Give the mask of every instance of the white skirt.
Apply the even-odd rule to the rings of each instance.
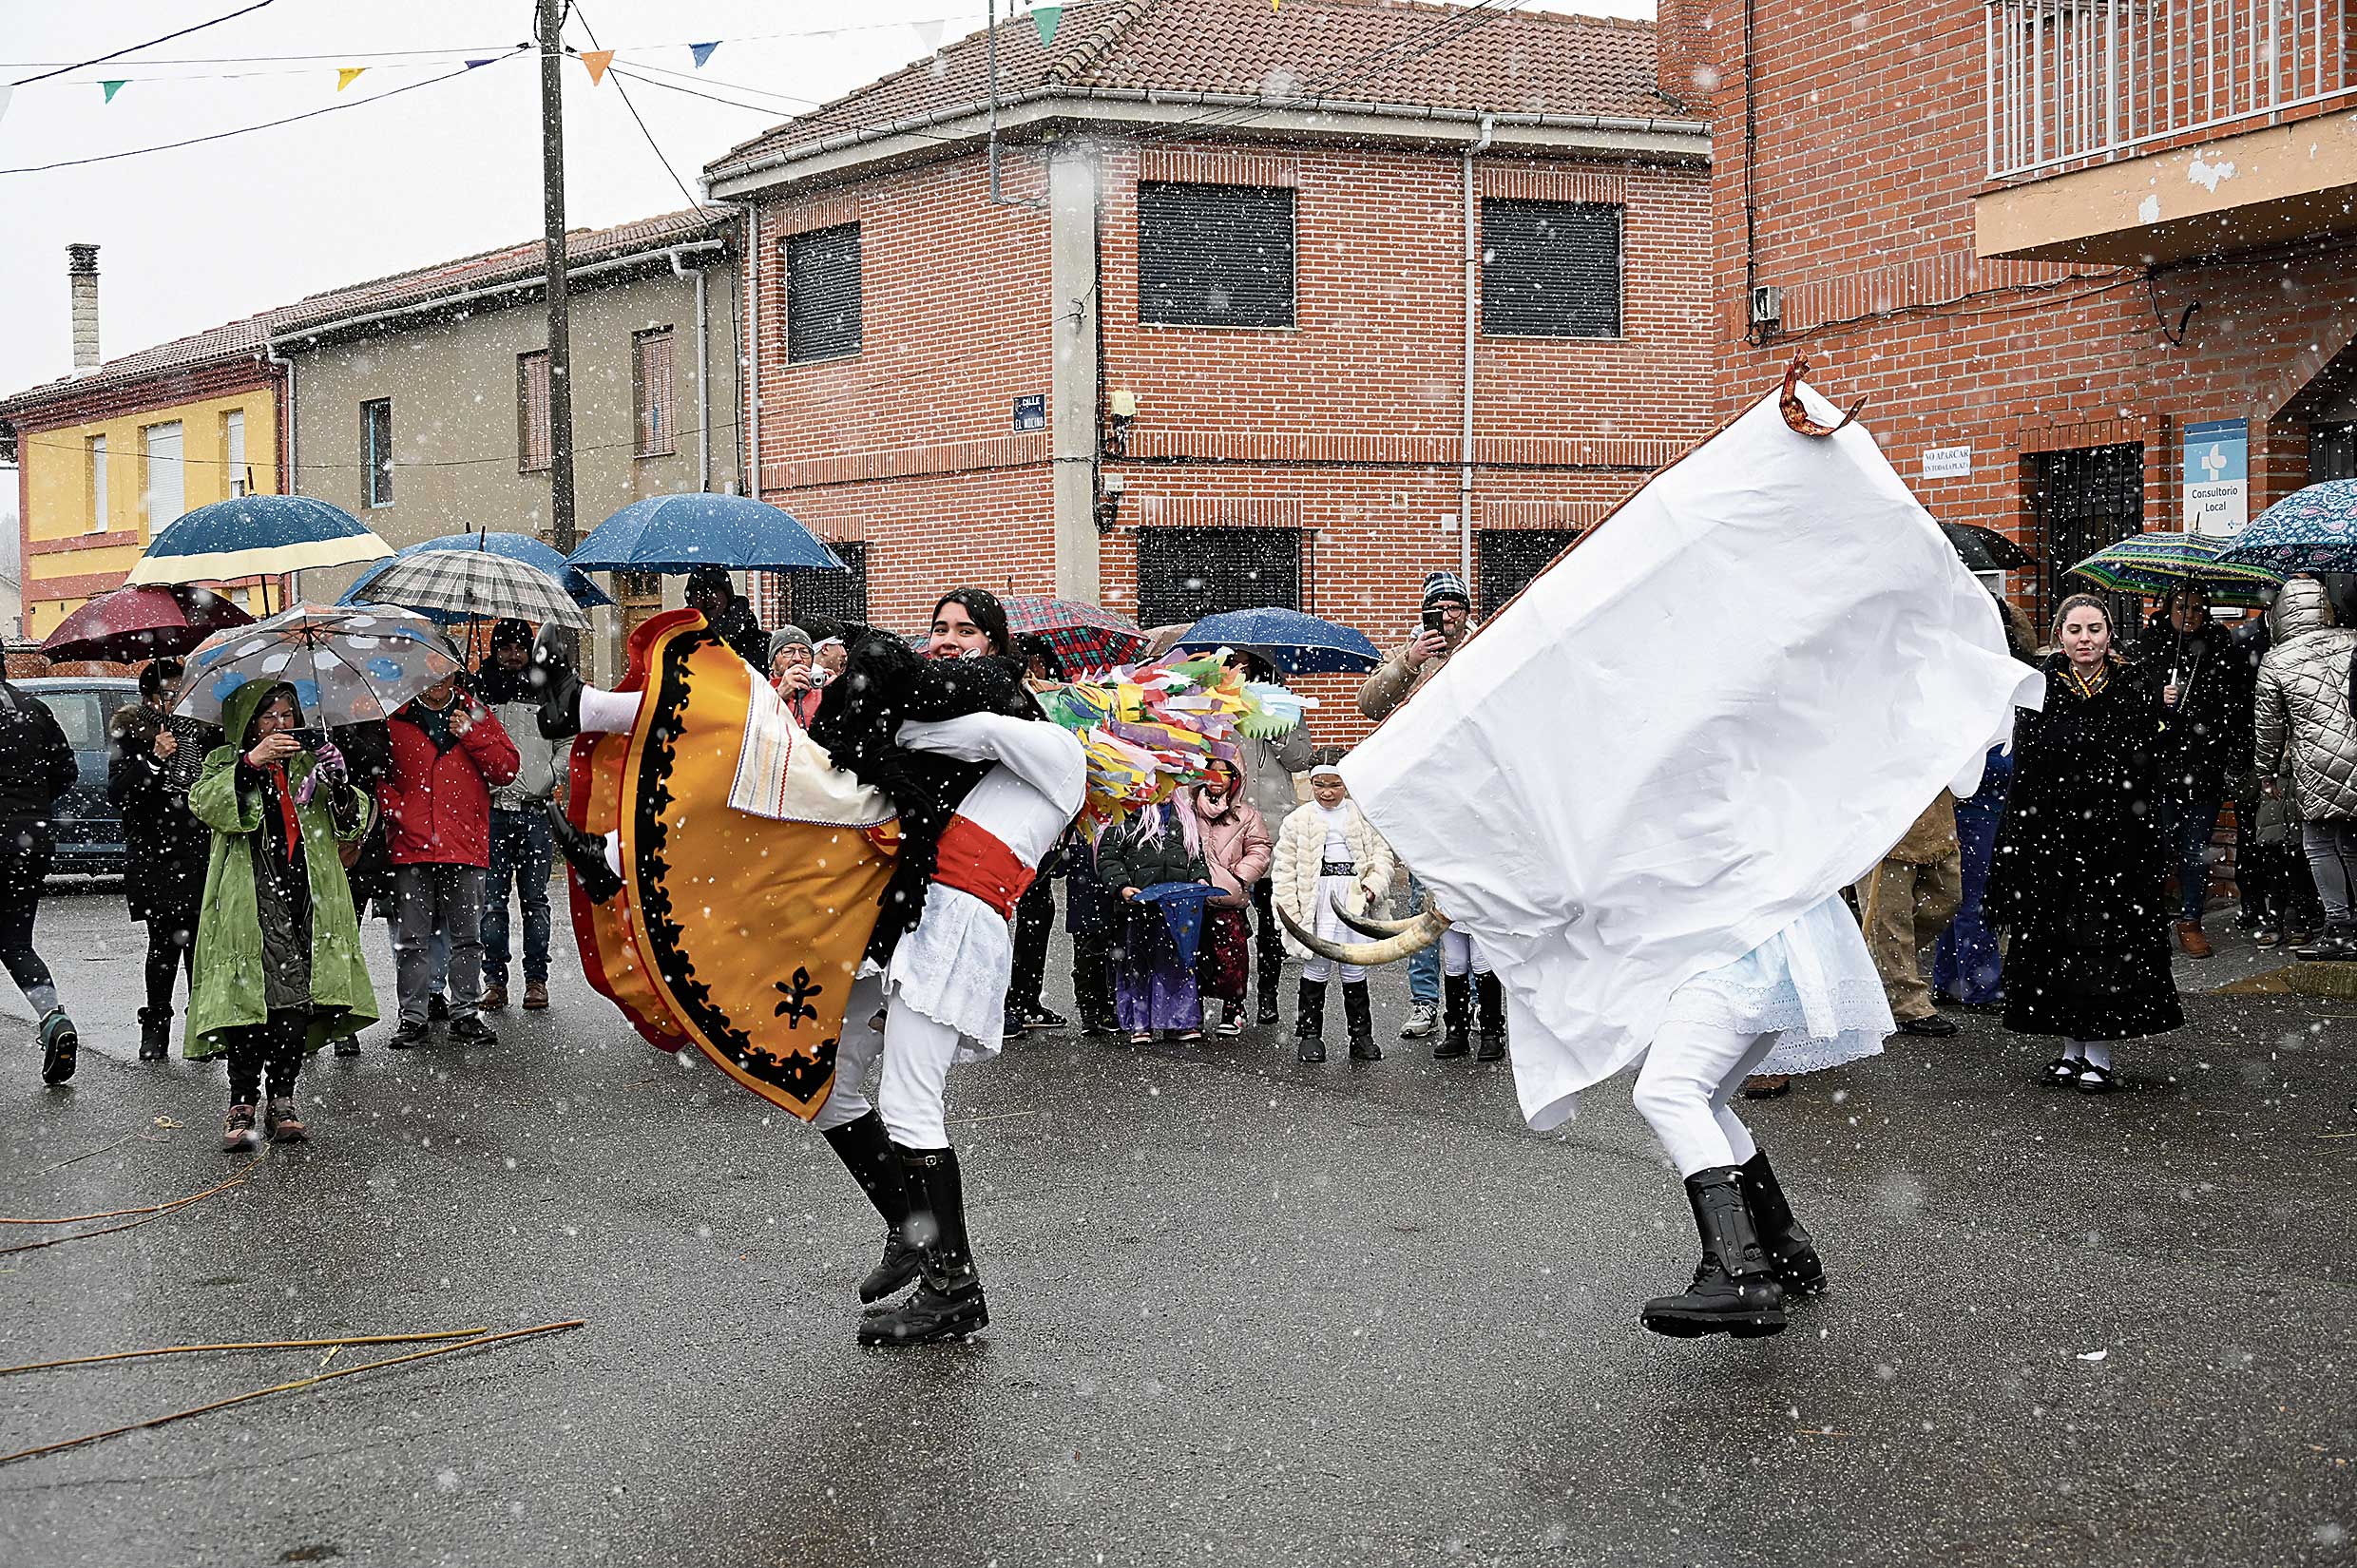
[[[957,1030],[961,1039],[955,1061],[966,1063],[996,1056],[1002,1050],[1006,1000],[1011,977],[1012,933],[1008,920],[974,895],[936,883],[929,885],[919,925],[901,938],[883,980],[891,1006],[911,1006],[929,1019]]]
[[[1696,1023],[1752,1035],[1775,1034],[1780,1038],[1757,1071],[1764,1074],[1806,1073],[1881,1054],[1884,1039],[1895,1029],[1885,988],[1855,920],[1838,894],[1819,902],[1740,959],[1690,979],[1673,994],[1663,1022]]]

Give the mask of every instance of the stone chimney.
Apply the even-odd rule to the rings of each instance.
[[[101,363],[98,294],[97,244],[88,243],[68,243],[68,278],[72,325],[73,368],[78,372],[94,368]]]
[[[1726,29],[1715,27],[1717,10],[1731,10],[1734,33],[1740,32],[1740,9],[1732,9],[1727,0],[1658,0],[1656,24],[1657,56],[1657,88],[1660,95],[1695,117],[1707,121],[1724,71],[1718,60]]]

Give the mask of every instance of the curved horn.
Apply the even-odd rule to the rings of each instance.
[[[1344,906],[1338,895],[1330,895],[1330,904],[1335,916],[1352,929],[1368,936],[1381,939],[1400,935],[1417,928],[1425,917],[1422,913],[1404,920],[1389,920],[1353,913]],[[1428,904],[1428,910],[1445,926],[1449,924],[1447,917],[1435,907]]]
[[[1805,357],[1796,353],[1786,373],[1779,399],[1779,410],[1789,428],[1798,433],[1814,437],[1826,437],[1831,435],[1854,420],[1868,400],[1863,396],[1853,403],[1839,422],[1831,426],[1825,425],[1809,414],[1797,392],[1798,380],[1808,368]]]
[[[1428,911],[1410,924],[1410,929],[1379,942],[1352,945],[1332,943],[1301,927],[1281,906],[1275,910],[1285,927],[1303,947],[1314,954],[1354,966],[1372,967],[1407,957],[1437,941],[1446,927],[1446,921],[1435,912]]]

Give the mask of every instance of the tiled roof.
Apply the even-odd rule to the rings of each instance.
[[[272,338],[282,339],[346,319],[409,305],[422,305],[450,295],[539,277],[545,270],[546,242],[536,239],[312,296],[269,314],[266,318]],[[731,209],[717,206],[682,210],[597,230],[575,230],[566,235],[567,262],[578,267],[651,249],[724,235],[738,221]]]
[[[1652,24],[1638,21],[1389,0],[1288,0],[1278,9],[1259,0],[1087,0],[1065,7],[1052,45],[1043,48],[1029,16],[1017,15],[997,29],[1001,100],[1044,90],[1121,89],[1245,94],[1289,107],[1320,99],[1502,113],[1684,119],[1656,89],[1656,44]],[[987,29],[983,29],[900,71],[778,126],[719,157],[705,171],[715,181],[843,134],[987,100]]]
[[[129,383],[148,375],[258,356],[263,352],[266,338],[266,317],[255,316],[211,328],[203,332],[105,361],[90,372],[67,376],[22,391],[0,401],[0,415],[26,411],[50,401]]]

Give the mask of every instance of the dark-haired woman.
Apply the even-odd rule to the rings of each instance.
[[[186,792],[195,777],[210,726],[173,720],[170,712],[182,665],[175,659],[152,660],[139,675],[140,702],[118,711],[111,719],[107,792],[124,823],[126,849],[124,889],[131,919],[145,926],[144,1005],[140,1009],[140,1061],[162,1061],[168,1058],[175,982],[183,971],[193,980],[196,929],[204,885],[211,832],[189,813]]]
[[[2059,652],[2046,661],[2045,708],[2020,716],[2014,773],[1993,860],[1986,902],[1989,923],[2013,931],[2005,966],[2005,1025],[2018,1033],[2060,1036],[2062,1049],[2045,1070],[2045,1081],[2093,1094],[2114,1089],[2113,1042],[2162,1034],[2181,1026],[2184,1018],[2171,970],[2169,908],[2163,892],[2168,856],[2158,820],[2165,710],[2158,698],[2113,651],[2111,616],[2101,601],[2088,594],[2065,599],[2052,629]]]

